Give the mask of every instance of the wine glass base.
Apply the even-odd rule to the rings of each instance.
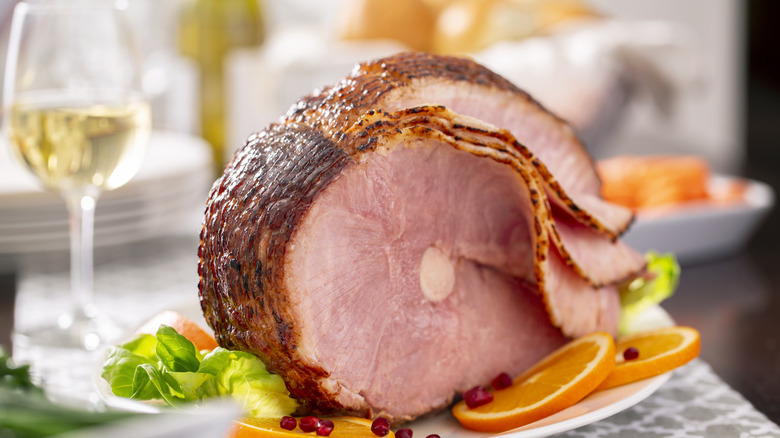
[[[107,347],[120,336],[121,330],[107,319],[98,318],[94,319],[74,320],[65,329],[58,325],[40,327],[21,332],[16,332],[12,335],[14,360],[18,363],[30,364],[31,378],[45,390],[48,397],[58,402],[82,407],[95,405],[99,400],[93,384],[94,374],[98,372]]]
[[[33,348],[37,347],[93,351],[117,339],[123,331],[107,318],[96,317],[94,318],[61,318],[60,324],[33,328],[28,330],[14,333],[14,348]]]

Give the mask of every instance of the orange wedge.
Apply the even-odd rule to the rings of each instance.
[[[627,335],[618,339],[616,347],[616,364],[613,370],[601,384],[598,389],[606,389],[662,374],[680,366],[688,362],[698,356],[700,351],[700,335],[694,328],[680,326],[661,328]],[[640,353],[637,358],[629,360],[624,359],[624,351],[632,346]]]
[[[175,311],[163,311],[154,316],[142,325],[136,332],[138,334],[155,334],[162,323],[172,327],[180,334],[192,342],[198,350],[214,350],[218,345],[212,334],[208,332],[191,319]]]
[[[493,391],[493,401],[471,409],[462,401],[453,406],[453,414],[464,427],[483,432],[503,432],[536,421],[575,404],[595,389],[610,372],[614,366],[615,344],[610,334],[598,332],[571,341],[549,355],[513,381],[512,385],[500,391]]]
[[[234,421],[229,430],[226,438],[257,438],[266,437],[270,438],[279,437],[300,437],[304,435],[311,437],[317,437],[316,432],[303,432],[298,426],[293,430],[287,430],[280,427],[280,418],[248,418]],[[354,417],[328,417],[334,424],[333,429],[329,436],[332,438],[353,438],[377,437],[371,430],[372,421],[366,419]],[[391,430],[384,438],[393,438],[394,434]]]

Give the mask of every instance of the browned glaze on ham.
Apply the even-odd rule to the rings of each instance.
[[[645,267],[642,258],[606,232],[568,193],[597,207],[607,205],[593,194],[592,162],[570,143],[547,157],[554,160],[561,152],[574,162],[562,166],[587,180],[558,184],[551,174],[561,163],[551,165],[517,139],[517,129],[506,129],[486,112],[482,120],[452,107],[464,104],[451,99],[445,105],[406,104],[455,89],[454,95],[483,95],[488,107],[503,101],[544,126],[545,152],[556,151],[555,143],[574,139],[567,127],[502,78],[466,60],[415,55],[404,55],[361,66],[339,85],[304,99],[284,120],[250,137],[212,188],[205,213],[199,255],[201,308],[220,345],[258,354],[271,371],[281,375],[306,412],[382,416],[401,422],[446,407],[458,393],[487,382],[499,372],[519,373],[569,338],[598,330],[615,332],[620,307],[615,283],[634,276]],[[418,91],[421,81],[437,91],[428,94]],[[356,93],[337,92],[339,86]]]
[[[548,195],[568,213],[581,222],[614,240],[630,225],[634,214],[628,209],[604,202],[600,196],[600,181],[590,157],[572,130],[565,122],[546,110],[527,94],[499,75],[467,59],[419,53],[405,53],[358,65],[352,74],[332,87],[320,90],[296,104],[288,112],[286,120],[304,123],[322,130],[336,140],[369,110],[397,111],[420,105],[437,104],[443,105],[460,114],[467,115],[508,130],[524,145],[511,152],[535,164],[545,183]]]

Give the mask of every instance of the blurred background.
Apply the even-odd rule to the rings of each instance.
[[[701,186],[706,185],[709,172],[760,179],[773,184],[774,147],[764,146],[772,140],[776,79],[772,18],[777,7],[771,1],[711,0],[672,1],[576,0],[326,0],[313,3],[302,0],[123,0],[145,65],[144,90],[152,102],[154,133],[148,157],[138,176],[127,186],[106,194],[98,205],[96,240],[100,247],[175,233],[197,233],[203,200],[211,183],[248,135],[275,121],[301,97],[348,74],[355,63],[405,50],[421,50],[471,57],[513,81],[554,112],[569,121],[597,160],[616,156],[670,154],[696,157],[703,168]],[[41,192],[36,181],[13,161],[4,138],[0,145],[0,223],[0,265],[13,265],[16,254],[67,248],[64,208],[54,194]],[[14,0],[0,0],[0,56],[4,58]],[[644,249],[649,238],[631,236],[630,242]]]
[[[627,153],[694,153],[704,156],[716,170],[733,173],[742,170],[747,155],[746,114],[749,32],[760,31],[761,10],[772,2],[727,0],[654,1],[584,0],[399,0],[392,2],[365,0],[328,0],[315,3],[299,0],[125,0],[146,67],[144,85],[153,102],[155,128],[201,135],[222,152],[217,158],[222,163],[250,133],[275,120],[300,97],[347,74],[355,62],[409,49],[470,56],[509,78],[573,124],[596,157]],[[3,36],[0,45],[4,50],[13,0],[2,0]]]
[[[713,173],[759,180],[778,193],[780,181],[780,62],[776,19],[780,17],[780,3],[772,0],[407,0],[124,0],[145,66],[144,88],[152,103],[154,131],[148,156],[138,176],[124,187],[105,194],[97,208],[96,233],[98,271],[143,254],[167,255],[165,238],[184,235],[193,258],[161,262],[164,269],[181,272],[187,295],[194,293],[195,251],[204,202],[212,182],[248,135],[277,120],[299,98],[348,74],[356,62],[407,50],[423,50],[471,57],[510,79],[572,124],[596,159],[627,155],[673,154],[698,157]],[[59,196],[42,191],[37,182],[14,162],[4,139],[0,143],[0,302],[0,333],[9,333],[18,281],[30,272],[40,273],[67,263],[67,215]],[[780,240],[778,214],[769,191],[768,203],[738,244],[743,251],[737,261],[714,267],[723,273],[735,269],[734,282],[707,282],[713,271],[685,269],[682,286],[707,284],[713,300],[729,302],[749,278],[761,284],[760,308],[752,307],[736,321],[746,329],[739,336],[762,338],[758,350],[771,356],[770,363],[780,363],[780,334],[768,335],[764,324],[780,311],[780,270],[775,268]],[[14,0],[0,0],[0,58],[4,60]],[[780,388],[780,376],[771,385],[740,382],[744,375],[736,373],[728,381],[753,400],[761,400],[761,387]],[[143,283],[145,270],[160,267],[160,259],[154,257],[121,280],[150,290],[157,286]],[[683,296],[669,302],[678,309],[700,306]],[[735,358],[748,356],[715,350],[721,345],[712,341],[710,351]],[[722,362],[718,372],[728,376],[730,362]],[[716,366],[718,359],[705,351],[704,357]],[[153,246],[127,246],[154,240]],[[163,300],[154,302],[160,309],[169,304]],[[704,238],[716,240],[717,229]],[[776,416],[780,407],[769,404]],[[49,280],[37,278],[36,287]],[[684,312],[674,316],[686,322]]]

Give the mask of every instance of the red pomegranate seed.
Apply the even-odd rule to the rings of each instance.
[[[412,430],[408,428],[404,428],[397,430],[395,433],[396,438],[412,438],[413,434]]]
[[[426,437],[427,438],[442,438],[437,434],[431,434]]]
[[[506,373],[501,373],[492,380],[492,386],[495,390],[499,390],[504,389],[512,385],[512,378]]]
[[[628,361],[636,359],[639,357],[639,351],[637,348],[633,347],[629,347],[623,352],[623,356],[626,361]]]
[[[327,419],[320,419],[317,426],[316,431],[317,436],[329,436],[334,428],[334,423]]]
[[[297,421],[295,418],[288,416],[283,416],[280,422],[280,427],[287,430],[293,430],[295,429],[297,425]]]
[[[463,393],[463,398],[470,409],[473,409],[480,406],[490,402],[493,400],[493,395],[484,388],[480,386],[477,386]]]
[[[316,430],[319,423],[319,418],[314,416],[307,416],[300,419],[299,424],[300,429],[305,432],[313,432]]]
[[[371,427],[371,431],[376,435],[382,437],[388,434],[390,430],[390,424],[388,419],[381,417],[377,417],[372,423]]]

